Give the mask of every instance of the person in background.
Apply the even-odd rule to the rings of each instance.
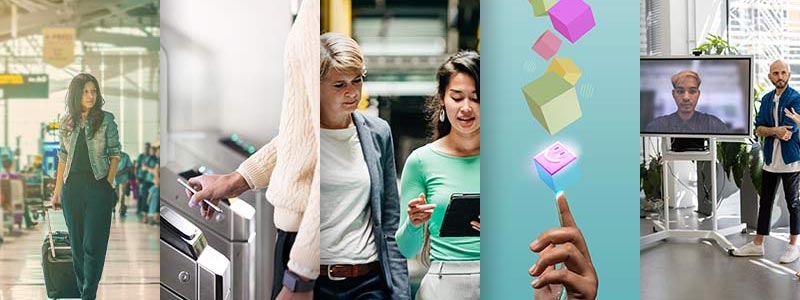
[[[120,162],[118,164],[118,168],[114,183],[116,188],[117,196],[113,207],[112,214],[117,210],[120,217],[125,217],[127,207],[124,199],[131,195],[129,181],[134,175],[134,165],[127,153],[121,152]],[[117,209],[117,204],[119,204],[119,208]]]
[[[21,177],[19,174],[13,171],[13,155],[11,156],[6,155],[2,155],[2,159],[0,159],[1,162],[2,160],[2,165],[3,171],[0,175],[0,179],[20,179]]]
[[[150,164],[152,153],[151,145],[148,141],[145,145],[144,151],[137,157],[135,170],[136,174],[137,189],[138,193],[137,198],[137,214],[141,216],[147,212],[146,202],[147,200],[147,193],[152,185],[147,178],[148,174],[145,170],[144,167]]]
[[[160,180],[160,146],[157,144],[152,147],[154,154],[152,161],[155,161],[155,166],[147,169],[152,175],[153,184],[148,193],[148,210],[147,223],[156,225],[159,224],[160,206],[160,186],[159,188]]]
[[[14,214],[14,223],[24,222],[25,227],[28,228],[32,226],[37,224],[32,218],[30,212],[30,208],[27,202],[21,200],[22,202],[15,205],[15,210],[20,209],[12,214]],[[2,159],[2,165],[3,171],[0,175],[0,180],[5,179],[5,180],[12,179],[18,180],[24,178],[20,174],[14,171],[14,158],[13,153],[10,155],[3,155],[1,161]]]
[[[772,208],[778,186],[782,182],[789,215],[789,226],[790,232],[789,241],[785,248],[784,253],[779,259],[779,263],[790,263],[800,258],[800,249],[796,246],[797,238],[800,233],[800,200],[798,200],[798,185],[800,185],[800,146],[798,136],[798,124],[786,114],[787,111],[791,113],[800,110],[800,93],[787,85],[791,75],[789,64],[781,60],[777,60],[771,64],[768,78],[776,88],[762,97],[760,109],[755,120],[756,133],[765,138],[763,149],[764,161],[760,194],[757,229],[757,233],[754,240],[733,251],[733,256],[764,256],[764,237],[770,234]]]

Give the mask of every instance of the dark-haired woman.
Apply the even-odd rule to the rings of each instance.
[[[462,51],[452,56],[440,66],[436,74],[438,85],[436,94],[427,101],[426,110],[432,122],[431,143],[414,150],[407,160],[401,178],[401,197],[405,205],[397,235],[397,242],[401,253],[408,258],[417,255],[423,247],[425,238],[423,226],[427,226],[430,236],[430,255],[431,265],[422,281],[416,296],[416,300],[437,299],[480,299],[480,237],[440,237],[439,232],[450,197],[453,193],[480,193],[480,114],[479,87],[479,54],[471,51]],[[470,224],[474,230],[480,231],[480,220],[473,220]]]
[[[66,223],[70,236],[75,271],[82,299],[95,299],[104,265],[109,236],[114,197],[113,182],[119,161],[121,148],[117,126],[111,113],[102,110],[104,100],[100,92],[98,81],[90,74],[83,73],[75,76],[70,83],[66,100],[67,113],[61,121],[60,138],[60,145],[56,185],[52,200],[55,207],[63,206]]]

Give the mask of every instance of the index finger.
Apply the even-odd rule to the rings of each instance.
[[[556,195],[557,206],[559,213],[559,219],[562,227],[577,227],[577,226],[572,215],[564,192],[562,191]]]

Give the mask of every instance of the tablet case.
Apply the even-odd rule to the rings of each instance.
[[[450,202],[445,213],[439,235],[441,237],[480,237],[480,232],[472,228],[470,221],[479,220],[480,210],[480,193],[455,193],[451,195]]]

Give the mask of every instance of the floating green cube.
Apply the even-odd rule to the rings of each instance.
[[[534,14],[534,16],[541,16],[548,15],[548,10],[558,2],[558,0],[532,0],[528,1],[530,2],[533,8]]]
[[[522,90],[532,114],[535,119],[552,135],[579,119],[582,115],[577,94],[573,85],[557,74],[553,72],[548,72],[537,79],[524,86]]]

